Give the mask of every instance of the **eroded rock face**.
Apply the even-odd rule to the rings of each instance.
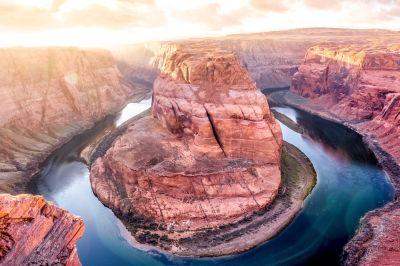
[[[313,47],[309,50],[303,63],[293,78],[291,91],[311,99],[311,103],[321,107],[325,111],[343,121],[352,125],[360,132],[379,142],[380,146],[387,152],[395,158],[396,162],[400,164],[400,139],[400,46],[393,45],[377,46],[369,44],[365,45],[353,44],[354,45],[334,46],[330,45]]]
[[[159,246],[178,254],[182,251],[180,241],[193,236],[199,232],[238,222],[269,205],[277,194],[281,180],[280,165],[282,138],[280,128],[270,111],[264,95],[256,89],[255,84],[244,69],[240,65],[233,54],[210,47],[193,47],[170,52],[162,67],[162,74],[155,80],[152,109],[152,117],[147,117],[131,122],[124,133],[117,137],[104,155],[96,160],[92,166],[90,176],[93,190],[103,203],[113,209],[129,228],[138,241]]]
[[[242,66],[246,68],[260,89],[269,88],[289,87],[293,76],[302,62],[305,54],[309,48],[321,43],[348,43],[354,41],[365,41],[369,40],[387,42],[398,38],[398,32],[383,30],[364,30],[319,28],[308,28],[292,30],[267,32],[250,34],[240,34],[210,39],[199,39],[187,41],[167,42],[158,42],[120,47],[113,52],[118,60],[122,73],[139,87],[144,87],[151,91],[153,83],[170,52],[183,47],[200,44],[204,47],[216,46],[235,53]]]
[[[24,185],[28,182],[24,178],[36,172],[39,164],[55,149],[75,135],[92,126],[97,121],[109,114],[117,112],[133,92],[133,88],[122,77],[110,53],[102,50],[82,50],[71,48],[11,48],[0,50],[0,95],[3,104],[0,108],[0,182],[1,190],[12,192],[24,191]]]
[[[173,53],[165,63],[162,69],[163,73],[156,79],[154,86],[152,112],[154,116],[161,120],[164,126],[173,133],[183,134],[193,136],[193,142],[200,153],[204,146],[209,153],[209,147],[213,145],[213,150],[221,152],[227,157],[244,158],[263,163],[270,163],[279,164],[281,143],[280,128],[271,114],[267,103],[263,94],[257,90],[256,86],[244,68],[239,65],[234,55],[223,51],[219,52],[212,48],[208,52],[193,47],[193,51]]]
[[[387,43],[384,45],[355,43],[346,45],[326,45],[310,48],[303,63],[294,77],[292,82],[291,91],[309,99],[301,107],[341,122],[351,127],[363,135],[385,169],[391,176],[398,195],[400,184],[400,63],[400,45]],[[362,221],[359,233],[346,247],[349,257],[348,264],[374,265],[378,262],[382,265],[395,265],[400,259],[398,241],[394,240],[399,237],[398,227],[400,203],[397,199],[390,206],[366,216]]]
[[[399,226],[400,220],[400,209],[396,207],[396,209],[392,211],[376,217],[371,217],[370,222],[374,232],[374,235],[372,239],[372,243],[370,243],[365,255],[360,262],[361,265],[369,266],[376,265],[396,265],[400,264],[400,230]]]
[[[345,247],[345,252],[347,259],[344,265],[362,265],[366,266],[383,265],[400,265],[400,229],[399,225],[400,221],[400,209],[396,203],[387,205],[383,210],[377,210],[370,213],[362,220],[362,226],[358,233]]]
[[[40,196],[23,195],[13,196],[6,194],[0,194],[0,265],[81,265],[78,256],[76,248],[76,241],[84,234],[84,225],[82,219],[70,214],[66,211],[59,208],[52,204],[47,202]]]

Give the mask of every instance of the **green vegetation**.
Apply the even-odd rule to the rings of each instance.
[[[291,144],[284,142],[282,156],[282,187],[285,193],[291,194],[291,193],[295,194],[300,191],[302,194],[296,195],[302,199],[304,199],[309,195],[316,183],[316,177],[317,175],[313,166],[311,162],[305,154]]]

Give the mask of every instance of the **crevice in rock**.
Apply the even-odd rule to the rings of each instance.
[[[279,148],[279,142],[277,137],[274,133],[274,132],[271,127],[269,123],[266,123],[275,141]],[[274,152],[276,157],[279,158],[279,156],[276,150]]]
[[[386,118],[387,119],[390,113],[394,107],[400,100],[400,95],[395,95],[397,96],[394,96],[392,100],[389,103],[383,110],[382,113],[383,111],[382,117]],[[395,116],[395,120],[397,118],[398,114]]]
[[[211,116],[209,112],[205,106],[204,105],[205,112],[206,110],[207,117],[210,123],[213,134],[216,141],[220,147],[225,157],[227,157],[227,155],[224,150],[223,147],[223,145],[219,136],[216,129]]]

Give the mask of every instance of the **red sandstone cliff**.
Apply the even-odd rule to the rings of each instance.
[[[280,166],[282,139],[280,128],[270,111],[264,95],[256,89],[255,84],[233,54],[213,47],[193,46],[191,48],[171,50],[161,68],[163,73],[155,80],[152,109],[152,117],[146,117],[132,122],[122,134],[115,139],[105,154],[97,159],[92,166],[90,177],[94,192],[104,204],[111,208],[126,224],[138,241],[157,245],[176,254],[187,254],[183,241],[199,233],[237,222],[268,206],[276,196],[281,181]]]
[[[26,177],[37,171],[39,165],[52,151],[75,135],[92,126],[97,121],[109,114],[117,112],[133,92],[132,86],[125,82],[116,66],[110,53],[102,50],[81,50],[73,48],[9,48],[0,50],[0,95],[2,102],[0,109],[0,185],[2,190],[12,192],[23,191],[26,180],[22,177]]]
[[[84,225],[81,218],[74,216],[50,203],[46,202],[42,197],[25,195],[13,196],[5,194],[0,194],[0,265],[81,265],[78,256],[76,248],[76,241],[83,235],[84,229]]]
[[[366,140],[376,154],[381,163],[391,176],[397,192],[400,190],[400,71],[400,45],[388,42],[383,45],[375,43],[362,44],[358,43],[343,45],[321,45],[309,49],[303,63],[294,77],[292,82],[291,91],[309,99],[297,107],[302,108],[343,123],[353,128],[364,136]],[[400,261],[399,243],[400,239],[400,233],[398,229],[400,204],[399,199],[379,210],[374,211],[366,215],[362,220],[358,234],[347,244],[345,251],[347,258],[346,265],[398,265]]]
[[[241,34],[209,39],[196,39],[183,41],[165,42],[156,42],[120,47],[112,52],[119,62],[119,66],[123,74],[138,86],[152,90],[152,85],[169,53],[181,47],[188,46],[199,43],[206,47],[216,46],[235,53],[241,64],[247,69],[259,88],[273,88],[290,86],[292,77],[302,62],[307,49],[315,45],[326,42],[335,43],[348,43],[355,40],[360,41],[374,40],[383,41],[391,41],[398,38],[398,33],[385,30],[363,30],[320,28],[312,28],[308,29],[301,29],[250,34]]]
[[[353,126],[358,131],[374,140],[400,164],[400,120],[400,45],[366,45],[354,44],[339,46],[335,45],[317,46],[309,49],[303,63],[294,77],[292,82],[291,91],[311,99],[310,103],[321,107],[323,111],[336,118]]]

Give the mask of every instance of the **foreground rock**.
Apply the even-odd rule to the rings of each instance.
[[[400,63],[400,45],[387,43],[384,45],[355,43],[351,45],[327,45],[310,48],[303,63],[294,77],[292,82],[291,91],[308,99],[297,99],[290,94],[285,95],[286,101],[297,107],[345,124],[363,135],[365,140],[375,153],[382,165],[392,178],[398,195],[400,187]],[[379,257],[381,265],[392,265],[391,263],[400,259],[400,255],[398,251],[398,241],[391,241],[390,239],[400,239],[400,235],[395,225],[400,222],[398,214],[400,203],[398,200],[390,205],[367,216],[362,220],[360,232],[368,231],[368,237],[355,236],[356,240],[351,242],[347,247],[349,261],[369,265]]]
[[[398,203],[391,203],[383,209],[370,212],[361,220],[362,226],[358,232],[358,233],[345,247],[345,256],[346,258],[345,265],[363,265],[367,266],[380,265],[400,265],[400,209]]]
[[[125,81],[118,70],[110,53],[102,50],[82,50],[71,48],[9,48],[0,50],[0,96],[3,103],[0,108],[0,190],[13,193],[26,191],[27,178],[37,171],[40,163],[53,151],[72,137],[86,129],[92,127],[95,122],[119,110],[133,93],[133,87]]]
[[[0,194],[0,265],[81,265],[78,256],[76,248],[76,241],[84,234],[84,225],[81,218],[74,216],[50,203],[46,202],[42,197],[26,195],[13,196],[5,194]]]
[[[245,246],[227,246],[218,250],[217,254],[195,248],[194,243],[202,244],[201,239],[207,239],[204,235],[211,236],[215,230],[224,226],[236,224],[263,210],[273,202],[277,195],[281,181],[281,161],[282,139],[280,128],[270,111],[264,95],[256,89],[255,84],[233,54],[213,47],[193,47],[170,52],[162,67],[162,74],[155,80],[152,109],[152,118],[148,116],[132,122],[114,138],[107,150],[100,144],[105,151],[92,165],[90,177],[93,189],[98,198],[121,218],[139,242],[155,245],[179,255],[195,256],[222,255],[242,251],[260,243],[260,239],[249,239]],[[208,242],[207,246],[211,249],[215,244]]]

